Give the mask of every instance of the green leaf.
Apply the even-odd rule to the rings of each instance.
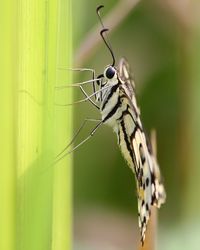
[[[55,165],[53,164],[56,154],[62,150],[71,137],[72,123],[72,109],[58,110],[55,104],[55,87],[60,81],[71,82],[71,73],[67,70],[61,75],[58,70],[58,66],[70,67],[72,50],[71,7],[71,1],[42,0],[13,1],[9,0],[4,4],[5,8],[1,8],[2,30],[6,31],[2,36],[0,47],[1,57],[5,60],[1,66],[1,82],[0,105],[3,109],[1,113],[0,131],[1,143],[1,154],[0,197],[1,201],[0,212],[0,249],[10,250],[14,249],[25,250],[44,250],[54,249],[58,250],[67,249],[71,246],[71,160],[70,155]],[[70,89],[60,97],[60,101],[67,102],[72,100],[72,92]]]

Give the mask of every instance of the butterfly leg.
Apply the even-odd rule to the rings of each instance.
[[[96,91],[95,82],[99,79],[95,79],[95,70],[87,68],[75,68],[73,69],[67,69],[69,70],[76,71],[80,71],[85,72],[83,71],[88,71],[92,73],[92,80],[86,81],[81,83],[75,84],[74,85],[74,86],[79,87],[81,91],[92,105],[96,107],[98,109],[100,109],[98,105],[88,96],[87,92],[83,89],[82,85],[88,83],[92,83],[93,87],[93,92],[96,100]],[[62,87],[57,87],[58,89],[63,88],[68,86],[60,86]],[[66,68],[61,68],[59,69],[63,70]]]
[[[95,70],[94,69],[82,68],[77,68],[73,70],[78,71],[90,71],[92,74],[92,81],[93,89],[93,93],[96,93],[95,81],[96,81],[95,78]],[[99,108],[91,99],[90,101],[93,105],[99,109]],[[81,90],[84,94],[86,97],[85,92],[81,87],[80,85]],[[96,94],[95,95],[95,100],[96,98]]]
[[[95,70],[94,69],[86,68],[67,68],[69,69],[63,68],[58,68],[61,70],[67,70],[78,71],[85,72],[83,71],[88,71],[92,73],[92,77],[93,81],[92,80],[93,84],[93,92],[95,93],[96,92],[95,83]]]
[[[87,93],[83,88],[81,85],[80,88],[82,92],[85,96],[87,99],[88,97],[88,100],[92,105],[98,109],[100,109],[100,107],[89,97]],[[96,86],[94,84],[93,82],[93,86]],[[96,93],[96,88],[95,91],[94,93]],[[95,95],[96,97],[96,94]]]
[[[55,103],[55,105],[60,106],[68,106],[81,103],[89,101],[89,99],[99,93],[100,93],[106,89],[112,88],[112,85],[110,86],[111,85],[103,87],[102,88],[98,90],[94,93],[90,95],[87,95],[87,97],[78,101],[72,102],[74,103],[64,104],[59,104]]]
[[[70,142],[56,157],[54,164],[58,162],[62,159],[67,155],[71,153],[75,150],[80,146],[90,139],[95,133],[97,130],[103,123],[101,120],[97,119],[92,119],[88,118],[86,119],[85,119],[75,134]],[[66,151],[73,143],[74,142],[81,131],[86,124],[88,122],[98,122],[98,123],[93,129],[90,133],[88,137],[87,137],[81,142],[72,149],[66,152]],[[64,155],[61,154],[65,153],[64,154]]]

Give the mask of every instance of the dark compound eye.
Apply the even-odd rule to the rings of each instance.
[[[110,67],[107,68],[105,72],[105,76],[109,79],[112,79],[114,76],[116,71],[115,68],[110,66]]]

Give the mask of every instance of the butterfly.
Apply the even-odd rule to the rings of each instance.
[[[88,96],[81,86],[82,91],[86,97],[85,100],[89,100],[93,105],[99,109],[101,116],[101,120],[86,139],[73,149],[75,149],[92,137],[99,127],[103,124],[110,126],[114,131],[116,133],[120,150],[128,165],[134,173],[135,177],[138,203],[138,220],[141,237],[141,243],[144,244],[145,234],[150,216],[151,212],[151,206],[155,206],[159,208],[165,202],[166,196],[165,190],[161,178],[160,169],[154,152],[153,152],[151,143],[145,134],[141,120],[140,114],[140,110],[137,104],[135,86],[128,62],[124,57],[119,62],[118,66],[115,66],[115,58],[110,45],[106,39],[104,34],[109,30],[104,28],[102,21],[100,17],[99,10],[103,7],[102,5],[97,8],[97,13],[103,28],[99,33],[110,52],[113,60],[112,64],[106,66],[103,73],[98,76],[96,80],[94,78],[92,81],[94,89],[94,93]],[[91,99],[94,95],[96,99],[95,102]],[[97,87],[94,86],[95,80]]]
[[[113,61],[112,65],[107,66],[100,78],[101,80],[99,84],[102,91],[99,93],[97,98],[100,103],[100,111],[103,123],[112,127],[117,136],[120,149],[128,165],[134,173],[136,182],[138,203],[138,218],[142,245],[144,244],[145,234],[151,211],[151,206],[153,205],[159,208],[165,202],[166,196],[165,190],[161,180],[160,169],[155,155],[153,152],[151,143],[145,134],[140,116],[140,110],[138,107],[136,99],[135,84],[133,80],[128,62],[123,57],[120,61],[118,67],[115,66],[115,59],[111,47],[102,34],[108,30],[103,27],[100,33],[111,54]],[[99,9],[103,7],[100,5]]]
[[[165,201],[166,196],[163,184],[162,185],[160,172],[156,157],[153,153],[151,144],[144,132],[144,131],[140,116],[140,111],[137,105],[135,93],[135,85],[132,79],[128,63],[123,57],[119,63],[118,67],[110,66],[106,67],[103,78],[105,79],[104,86],[112,86],[109,88],[102,91],[102,94],[100,110],[103,123],[111,126],[117,135],[119,147],[128,165],[134,173],[136,182],[138,203],[138,218],[142,245],[144,242],[145,234],[151,211],[151,206],[153,205],[159,208]]]

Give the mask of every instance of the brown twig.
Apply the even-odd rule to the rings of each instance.
[[[156,243],[157,227],[157,208],[152,206],[151,211],[151,216],[149,221],[147,230],[146,234],[146,238],[144,244],[144,246],[140,246],[139,249],[142,250],[155,250],[156,248]]]
[[[90,58],[101,41],[101,37],[99,34],[99,24],[98,24],[87,34],[85,38],[80,47],[76,53],[74,61],[74,64],[79,67],[84,64],[84,62]],[[111,11],[104,19],[103,17],[103,23],[105,23],[105,26],[109,28],[110,32],[113,32],[116,27],[124,20],[139,1],[140,0],[121,0]]]

